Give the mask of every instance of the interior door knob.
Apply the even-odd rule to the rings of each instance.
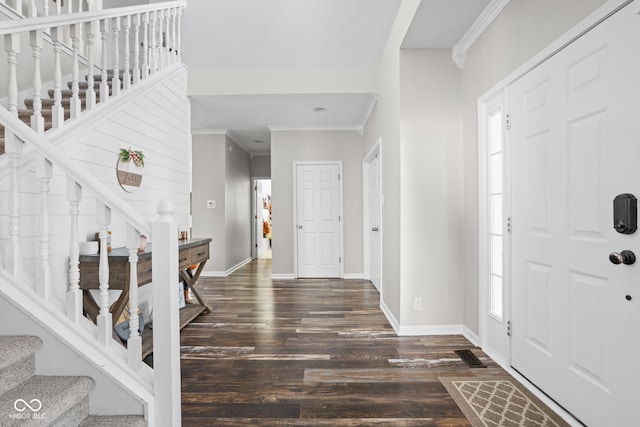
[[[379,231],[379,228],[377,227],[374,227],[370,229],[372,230],[370,231],[377,232]]]
[[[630,265],[634,264],[636,260],[636,256],[632,251],[628,250],[624,250],[619,253],[613,252],[609,255],[609,259],[612,263],[617,265],[620,264]]]

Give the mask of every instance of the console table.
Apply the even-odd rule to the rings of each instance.
[[[196,283],[210,255],[209,244],[212,238],[191,238],[179,240],[179,280],[183,280],[190,289],[197,300],[199,304],[188,304],[180,310],[180,329],[206,310],[210,312],[210,308],[205,302],[197,290]],[[129,251],[126,247],[116,248],[108,253],[109,273],[109,290],[122,290],[120,297],[110,306],[113,324],[117,321],[128,303],[129,297]],[[95,324],[99,311],[99,307],[90,290],[99,290],[99,254],[80,255],[80,281],[79,285],[83,292],[83,311]],[[138,286],[144,286],[152,281],[152,246],[150,242],[144,251],[138,252]],[[152,332],[147,328],[142,335],[143,343],[143,358],[152,352]]]

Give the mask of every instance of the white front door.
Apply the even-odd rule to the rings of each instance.
[[[380,253],[381,251],[380,240],[380,162],[379,152],[368,162],[367,175],[367,193],[368,225],[367,229],[369,246],[368,271],[368,278],[379,292],[380,290]]]
[[[620,193],[632,193],[640,197],[640,60],[637,43],[640,38],[640,17],[634,11],[635,5],[624,8],[510,86],[512,170],[512,366],[588,426],[639,426],[637,409],[640,399],[640,262],[633,265],[613,265],[608,254],[631,250],[640,256],[640,232],[620,235],[613,227],[613,200]]]
[[[483,175],[488,178],[481,184],[481,205],[486,207],[482,220],[482,231],[484,235],[481,241],[482,255],[480,268],[481,276],[481,303],[480,314],[483,318],[481,329],[482,348],[490,356],[504,366],[508,363],[510,342],[507,328],[509,317],[507,301],[509,297],[509,255],[510,243],[505,218],[509,217],[508,189],[505,171],[508,148],[505,139],[505,121],[504,92],[501,91],[483,103],[483,141],[484,149],[479,151],[486,156],[482,161]]]
[[[341,213],[340,169],[339,164],[296,164],[296,221],[297,243],[297,277],[312,277],[335,278],[341,276],[341,236],[340,217]]]

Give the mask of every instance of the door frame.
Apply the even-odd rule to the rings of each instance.
[[[257,194],[257,180],[271,180],[271,177],[251,176],[251,191],[250,189],[251,197],[251,221],[252,229],[251,234],[252,238],[251,241],[251,253],[252,259],[257,259],[257,243],[258,239],[257,226],[257,215],[258,211]]]
[[[554,55],[613,14],[634,0],[609,0],[591,14],[570,29],[519,67],[514,70],[479,97],[477,102],[478,110],[478,176],[478,213],[479,221],[487,220],[487,207],[480,204],[484,193],[481,193],[481,183],[487,178],[486,173],[488,169],[481,170],[480,165],[481,159],[486,158],[488,149],[487,145],[481,146],[481,105],[503,90],[507,89],[515,81]],[[539,399],[557,413],[566,421],[572,424],[576,423],[575,419],[566,411],[514,369],[507,363],[503,368]],[[479,222],[478,239],[479,243],[478,272],[478,278],[481,277],[480,265],[487,260],[486,234],[482,233],[481,225]],[[479,342],[482,342],[484,331],[481,326],[482,320],[483,300],[479,294]],[[505,310],[511,310],[511,301],[507,300]],[[636,5],[636,13],[640,15],[640,1]],[[479,293],[483,292],[482,286],[479,282]]]
[[[479,295],[479,342],[484,352],[505,369],[511,366],[511,342],[507,344],[506,354],[502,355],[495,351],[488,345],[487,318],[491,315],[488,303],[491,289],[491,272],[489,267],[491,263],[491,214],[489,180],[489,146],[487,122],[490,112],[489,106],[498,96],[502,96],[503,174],[502,192],[503,196],[503,304],[503,321],[506,326],[511,321],[511,235],[510,231],[511,203],[510,168],[509,98],[509,85],[498,90],[486,93],[478,99],[478,221],[478,273]],[[509,327],[505,326],[505,334]]]
[[[382,139],[380,136],[367,153],[363,159],[362,165],[363,181],[363,276],[365,280],[370,280],[369,273],[370,269],[369,224],[369,213],[368,204],[370,196],[368,182],[369,164],[377,153],[379,159],[380,177],[380,182],[378,198],[379,202],[378,207],[378,216],[380,223],[380,238],[379,236],[380,245],[379,258],[380,262],[379,269],[379,291],[380,297],[382,297],[383,287],[382,263],[383,249],[383,235],[382,230],[383,228],[382,207]]]
[[[338,166],[339,180],[338,179],[339,189],[339,255],[341,260],[340,265],[340,278],[344,278],[344,216],[343,207],[344,203],[343,192],[343,168],[342,161],[294,161],[292,170],[293,176],[293,199],[293,203],[292,207],[293,211],[293,263],[294,279],[298,279],[298,244],[297,225],[298,221],[297,204],[297,194],[298,190],[297,179],[297,167],[307,165],[325,165]]]

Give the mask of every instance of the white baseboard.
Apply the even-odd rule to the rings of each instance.
[[[393,328],[397,335],[401,335],[399,333],[400,326],[399,323],[393,314],[383,301],[381,300],[380,304],[380,308],[387,319]]]
[[[474,346],[479,347],[480,340],[479,339],[478,335],[472,331],[465,325],[463,325],[463,328],[462,335],[470,341]]]
[[[271,277],[272,280],[294,280],[295,278],[294,274],[272,274]]]
[[[400,336],[410,336],[433,335],[463,335],[463,325],[408,325],[406,326],[400,326],[398,334]]]
[[[227,277],[235,271],[240,268],[252,261],[252,258],[249,257],[229,269],[225,271],[204,271],[201,273],[201,277]]]
[[[360,273],[344,273],[343,275],[343,279],[348,280],[363,280],[364,278],[364,274]]]

